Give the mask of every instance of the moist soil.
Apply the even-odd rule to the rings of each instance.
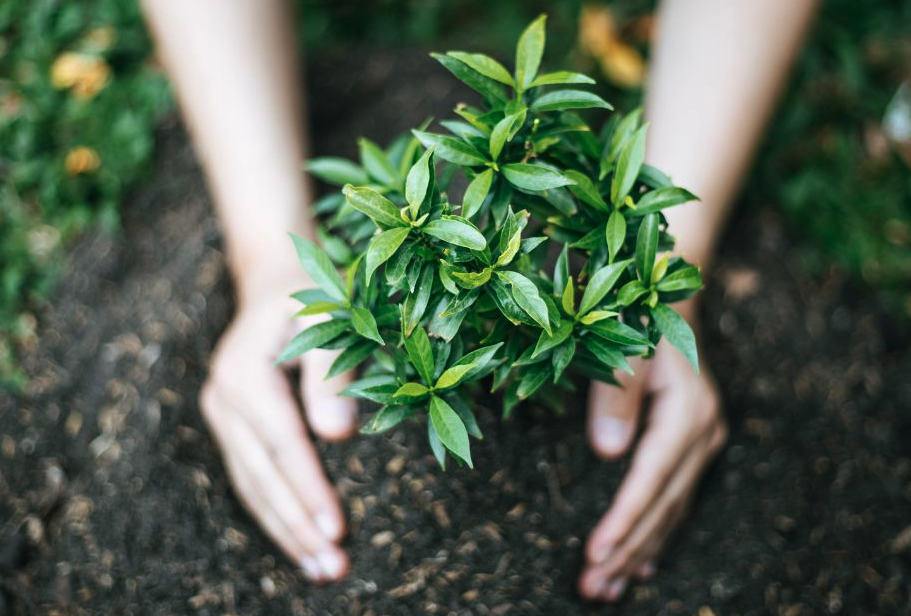
[[[688,519],[662,559],[658,577],[630,589],[617,607],[586,604],[575,594],[585,537],[608,506],[628,462],[602,462],[591,453],[584,434],[584,396],[569,400],[561,418],[528,408],[504,422],[489,408],[481,411],[485,440],[474,445],[475,469],[438,469],[417,422],[387,434],[319,447],[329,473],[344,497],[350,530],[344,544],[353,556],[353,573],[338,585],[314,586],[273,547],[233,495],[217,451],[200,418],[196,400],[212,348],[232,314],[232,299],[216,222],[197,162],[175,118],[162,128],[155,179],[124,208],[124,230],[117,236],[90,235],[79,242],[53,300],[39,312],[39,335],[23,356],[31,382],[23,396],[0,395],[0,615],[117,614],[459,615],[726,614],[911,614],[911,374],[907,341],[868,292],[833,272],[809,278],[799,268],[799,251],[771,206],[738,211],[721,246],[719,265],[704,296],[704,360],[717,374],[732,427],[730,442],[708,474]],[[367,52],[317,58],[310,65],[311,119],[316,154],[354,155],[356,136],[367,135],[381,142],[431,116],[441,117],[466,93],[423,52]]]

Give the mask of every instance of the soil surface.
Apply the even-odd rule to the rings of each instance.
[[[353,555],[353,574],[338,586],[314,587],[266,539],[232,494],[223,466],[198,413],[196,398],[212,347],[231,316],[232,302],[216,225],[197,163],[176,121],[163,129],[157,177],[124,210],[124,231],[117,237],[89,236],[79,244],[53,302],[42,311],[39,341],[24,357],[32,383],[22,397],[0,396],[0,615],[114,614],[461,615],[709,615],[910,614],[911,604],[911,372],[907,343],[870,295],[834,274],[815,280],[801,274],[794,243],[771,208],[740,212],[732,223],[704,302],[705,361],[716,373],[732,425],[731,441],[708,476],[690,517],[663,559],[657,578],[630,590],[620,606],[606,607],[582,603],[575,592],[584,538],[607,507],[626,465],[598,461],[586,445],[582,397],[560,418],[525,409],[507,423],[483,412],[486,440],[474,446],[476,469],[438,470],[417,423],[378,437],[320,446],[329,472],[345,497],[351,530],[345,544]],[[383,141],[431,115],[442,116],[465,93],[422,52],[370,53],[319,59],[310,67],[311,113],[316,153],[352,155],[359,134]]]

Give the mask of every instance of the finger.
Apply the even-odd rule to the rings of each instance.
[[[310,426],[317,435],[328,440],[336,440],[348,437],[353,433],[356,422],[356,406],[353,399],[337,396],[351,381],[351,373],[347,372],[327,379],[325,377],[339,352],[316,349],[305,354],[302,359],[301,395]]]
[[[276,465],[267,445],[261,441],[245,421],[235,419],[229,422],[228,449],[237,453],[230,458],[232,468],[245,487],[247,499],[252,512],[284,550],[314,579],[337,579],[347,573],[348,563],[346,555],[334,545],[332,541],[321,532],[307,510]],[[318,570],[320,575],[313,575]]]
[[[256,387],[245,387],[243,392],[238,394],[238,408],[242,405],[244,409],[270,409],[252,416],[247,412],[242,412],[252,430],[256,432],[275,466],[292,489],[298,501],[306,510],[323,535],[331,541],[337,541],[344,535],[345,521],[336,493],[326,477],[317,453],[307,434],[297,406],[293,399],[287,379],[277,370],[261,376],[262,382]],[[257,398],[251,400],[248,392],[256,392]]]
[[[607,458],[616,458],[625,453],[633,439],[635,433],[642,402],[643,383],[644,379],[624,375],[620,377],[621,386],[617,387],[600,382],[592,382],[589,393],[588,435],[593,449],[600,455]]]
[[[676,473],[656,500],[647,510],[626,538],[612,550],[605,560],[590,565],[583,574],[582,587],[588,594],[599,588],[605,588],[619,579],[635,575],[648,561],[652,560],[683,517],[691,494],[707,457],[705,443],[701,442],[693,446],[680,464]]]
[[[587,548],[587,556],[590,562],[597,563],[604,561],[612,550],[628,535],[663,490],[672,473],[692,441],[685,433],[681,433],[680,421],[660,420],[669,417],[680,417],[687,411],[685,399],[669,390],[658,391],[652,403],[651,421],[638,446],[629,470],[609,511],[599,523],[590,537]]]

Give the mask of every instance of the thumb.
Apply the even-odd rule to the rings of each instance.
[[[589,392],[588,415],[588,431],[591,444],[596,453],[607,458],[615,458],[624,454],[632,441],[641,409],[644,379],[637,369],[636,376],[619,375],[620,387],[600,382],[592,382]]]
[[[339,440],[351,435],[355,428],[357,408],[354,400],[336,395],[352,381],[351,371],[326,379],[325,377],[339,352],[319,349],[315,349],[306,353],[302,358],[301,393],[303,403],[310,427],[320,437],[329,440]]]

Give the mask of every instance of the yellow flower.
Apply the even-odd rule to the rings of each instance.
[[[579,44],[582,50],[597,60],[605,77],[620,87],[631,88],[639,87],[643,81],[645,73],[645,62],[637,50],[622,40],[609,7],[587,4],[583,8],[580,18],[579,37]]]
[[[69,88],[76,98],[85,99],[94,97],[106,84],[110,78],[111,70],[107,63],[100,57],[88,54],[73,52],[65,52],[56,58],[51,68],[51,81],[55,88],[62,89]]]
[[[73,176],[94,171],[100,166],[101,161],[96,151],[91,148],[83,146],[77,146],[68,152],[65,159],[65,167],[68,174]]]

